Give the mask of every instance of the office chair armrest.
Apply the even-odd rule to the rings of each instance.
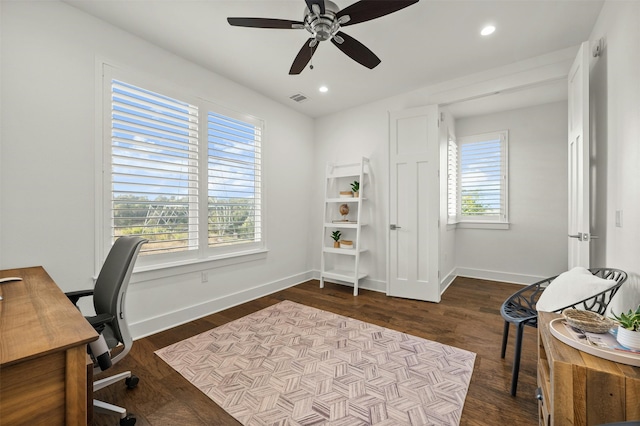
[[[70,299],[70,301],[75,305],[77,305],[78,300],[83,297],[91,296],[95,293],[93,289],[89,290],[83,290],[68,292],[64,294]]]
[[[90,324],[99,332],[101,332],[105,324],[111,323],[115,318],[115,316],[107,313],[105,313],[95,316],[85,317]]]

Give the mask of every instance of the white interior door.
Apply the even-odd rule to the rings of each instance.
[[[583,42],[569,73],[568,80],[568,182],[569,186],[568,251],[568,265],[570,269],[576,266],[590,267],[590,252],[589,247],[591,238],[590,231],[590,151],[589,128],[589,42]]]
[[[388,295],[436,302],[440,301],[438,269],[439,260],[439,176],[438,108],[436,105],[391,113],[390,119],[390,215],[388,269],[389,273]]]

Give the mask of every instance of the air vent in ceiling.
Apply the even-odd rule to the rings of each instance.
[[[291,96],[289,98],[298,103],[301,103],[307,101],[308,99],[306,95],[299,93],[298,93]]]

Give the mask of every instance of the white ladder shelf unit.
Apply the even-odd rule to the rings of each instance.
[[[352,283],[354,288],[353,292],[354,296],[358,296],[358,285],[360,280],[366,277],[367,273],[361,269],[360,260],[361,254],[367,250],[362,246],[361,231],[362,227],[366,225],[364,216],[365,190],[370,182],[370,167],[368,158],[362,157],[361,161],[356,163],[348,163],[328,164],[326,170],[322,246],[320,288],[324,287],[325,279],[343,282]],[[331,233],[337,230],[354,243],[352,248],[334,248]],[[359,193],[357,197],[340,197],[340,191],[350,191],[353,181],[359,182]],[[349,207],[349,214],[344,217],[340,212],[340,207],[343,203]]]

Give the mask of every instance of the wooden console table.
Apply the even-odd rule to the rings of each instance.
[[[550,321],[561,316],[557,314],[540,312],[538,320],[538,385],[540,389],[539,402],[539,424],[544,426],[585,425],[598,425],[606,423],[635,420],[640,420],[640,367],[635,367],[606,360],[578,350],[556,339],[549,330]]]
[[[0,338],[0,425],[87,425],[88,386],[86,345],[99,336],[41,266],[0,271],[0,277],[22,277],[23,281],[8,282],[0,284]]]

